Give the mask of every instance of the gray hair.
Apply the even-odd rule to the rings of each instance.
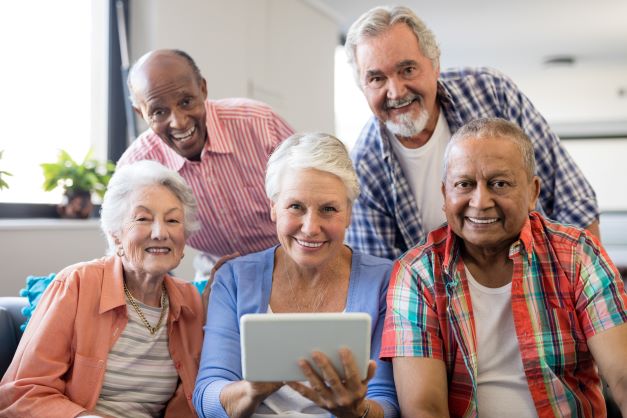
[[[444,157],[443,181],[445,181],[447,173],[449,155],[452,148],[458,143],[466,139],[490,139],[497,138],[512,141],[519,149],[523,159],[523,163],[528,179],[531,180],[535,173],[535,160],[533,144],[529,138],[521,128],[516,124],[510,121],[500,118],[480,118],[467,123],[454,133],[446,147]]]
[[[360,86],[359,77],[359,69],[357,64],[356,53],[357,46],[363,38],[370,37],[375,37],[383,33],[393,26],[398,23],[404,23],[413,31],[419,43],[420,50],[424,56],[431,60],[432,66],[436,71],[439,67],[440,50],[434,34],[427,26],[411,9],[401,6],[389,7],[391,6],[380,6],[372,9],[361,15],[351,26],[348,31],[345,46],[345,50],[349,63],[353,68],[355,78]]]
[[[359,194],[359,183],[351,160],[344,144],[334,136],[324,133],[302,133],[293,135],[280,144],[270,157],[266,167],[265,186],[267,196],[274,202],[280,192],[280,184],[288,169],[301,169],[310,168],[329,173],[339,177],[346,187],[349,203],[352,204]]]
[[[127,79],[126,81],[131,104],[135,107],[139,106],[135,98],[135,94],[133,86],[133,78],[138,67],[139,67],[150,57],[156,53],[167,54],[171,54],[180,57],[187,63],[194,75],[198,83],[200,83],[203,77],[198,66],[192,57],[184,51],[177,49],[162,49],[148,52],[138,59],[131,67],[128,73]]]
[[[115,252],[115,243],[111,235],[122,231],[124,222],[128,215],[129,207],[129,197],[141,188],[154,185],[162,185],[166,187],[179,199],[183,206],[184,216],[184,225],[186,238],[201,226],[197,219],[197,202],[190,187],[178,173],[154,161],[143,160],[117,168],[110,180],[103,200],[100,213],[101,219],[101,228],[108,240],[110,254]]]

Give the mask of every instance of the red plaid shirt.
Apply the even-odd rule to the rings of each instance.
[[[627,297],[619,273],[598,241],[580,229],[549,222],[538,213],[532,212],[517,241],[511,245],[509,255],[514,264],[511,292],[513,317],[525,374],[537,412],[540,417],[568,416],[593,417],[606,415],[605,405],[595,365],[586,340],[599,332],[627,322]],[[381,358],[409,356],[430,357],[443,360],[446,364],[449,382],[449,409],[452,417],[477,417],[477,345],[472,305],[460,249],[461,240],[445,226],[430,233],[427,242],[410,250],[395,263],[387,297],[388,307],[382,341]]]

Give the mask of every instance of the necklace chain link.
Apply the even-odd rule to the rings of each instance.
[[[134,309],[151,335],[155,334],[161,326],[164,316],[166,309],[166,292],[165,283],[162,284],[161,307],[161,311],[159,319],[157,323],[153,328],[148,321],[143,312],[130,292],[127,286],[126,281],[123,282],[124,291],[131,305]]]

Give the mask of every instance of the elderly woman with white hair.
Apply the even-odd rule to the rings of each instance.
[[[345,146],[338,139],[326,134],[296,134],[284,141],[269,158],[266,175],[266,192],[271,201],[271,218],[276,224],[279,245],[266,250],[226,262],[216,273],[210,297],[202,356],[193,401],[199,417],[338,417],[355,418],[396,417],[399,413],[390,363],[380,362],[378,356],[385,312],[385,298],[391,266],[390,261],[360,253],[343,244],[345,231],[350,222],[352,203],[359,193],[358,182]],[[360,380],[355,362],[349,350],[340,351],[346,379],[342,381],[325,356],[313,355],[313,360],[323,373],[319,375],[309,363],[300,365],[309,382],[272,383],[243,381],[241,366],[239,319],[247,313],[290,313],[295,312],[367,312],[371,317],[371,356],[366,379]]]
[[[200,296],[193,284],[171,277],[168,272],[177,267],[182,258],[186,238],[196,227],[196,202],[190,188],[178,174],[153,161],[141,161],[118,169],[111,178],[101,209],[101,227],[109,243],[110,256],[69,266],[59,273],[44,294],[21,340],[15,356],[0,385],[0,417],[75,417],[79,416],[118,417],[195,417],[191,400],[202,342],[203,309]]]

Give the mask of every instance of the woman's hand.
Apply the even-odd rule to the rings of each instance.
[[[289,382],[288,385],[299,393],[340,418],[361,418],[367,410],[376,403],[366,400],[367,386],[369,380],[374,376],[376,365],[374,361],[370,359],[366,378],[361,381],[357,366],[352,353],[349,349],[343,348],[339,352],[344,371],[345,380],[342,380],[334,368],[330,360],[322,352],[312,352],[312,358],[320,370],[320,376],[306,360],[301,360],[300,367],[311,384],[311,388],[298,382]],[[373,414],[368,413],[368,417],[378,415],[373,408]]]
[[[250,417],[261,403],[270,395],[285,384],[282,382],[250,382],[244,380],[232,383],[224,387],[220,394],[220,401],[226,412],[230,418],[241,418]]]

